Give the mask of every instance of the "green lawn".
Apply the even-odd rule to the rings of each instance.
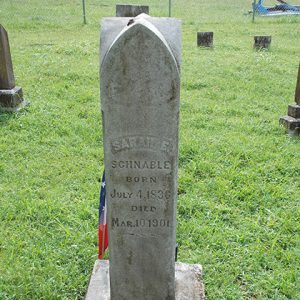
[[[203,264],[207,299],[300,299],[300,215],[299,210],[300,188],[300,139],[289,138],[278,124],[279,116],[286,114],[288,104],[293,102],[296,79],[300,57],[300,17],[268,18],[257,18],[254,25],[245,13],[251,9],[251,1],[217,0],[174,1],[173,15],[183,20],[183,45],[180,140],[180,156],[177,239],[179,244],[179,261]],[[103,150],[98,75],[99,21],[101,17],[114,15],[116,2],[87,0],[87,25],[82,25],[81,1],[62,0],[42,1],[0,0],[0,23],[8,29],[17,83],[23,87],[25,97],[32,103],[29,107],[17,114],[0,114],[0,299],[83,299],[93,265],[97,257],[97,215],[100,180],[103,169]],[[215,50],[204,50],[196,47],[196,31],[215,31]],[[252,48],[254,35],[273,35],[271,51],[254,52]],[[149,5],[152,16],[168,16],[168,3],[153,0],[138,2]]]

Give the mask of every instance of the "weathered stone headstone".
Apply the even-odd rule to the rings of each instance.
[[[284,126],[287,128],[289,134],[293,136],[299,136],[300,134],[300,63],[299,65],[298,74],[296,86],[295,96],[295,100],[296,104],[288,105],[288,115],[280,118],[279,122]]]
[[[142,13],[149,14],[149,6],[139,5],[125,5],[117,4],[116,7],[116,16],[119,17],[135,17]]]
[[[197,45],[201,47],[205,47],[212,48],[213,46],[213,32],[198,32],[197,35]]]
[[[174,300],[176,295],[177,300],[187,299],[183,291],[190,289],[191,300],[204,298],[204,294],[201,279],[201,266],[194,265],[177,266],[178,272],[176,286],[185,285],[190,287],[175,293],[176,204],[177,190],[179,105],[180,91],[180,63],[181,41],[180,23],[177,19],[161,18],[152,18],[143,14],[134,19],[124,18],[107,18],[102,21],[100,70],[101,78],[101,97],[103,120],[107,204],[108,208],[109,248],[109,285],[108,281],[108,263],[96,262],[86,299],[91,300],[131,300],[135,299],[154,300]],[[107,281],[101,285],[102,292],[94,290],[100,278]],[[189,278],[188,282],[182,282],[182,278]]]
[[[179,108],[179,91],[180,85],[179,66],[167,42],[157,28],[143,17],[128,25],[112,44],[101,66],[101,97],[104,120],[105,152],[105,168],[106,172],[109,227],[111,289],[112,299],[175,299],[174,281],[175,271],[175,220],[177,185],[178,126]],[[179,33],[179,22],[173,24]]]
[[[271,44],[271,41],[272,37],[270,36],[255,36],[254,39],[254,49],[258,50],[265,49],[269,49]]]
[[[15,80],[14,76],[9,43],[8,36],[6,31],[0,23],[0,111],[16,111],[20,109],[26,105],[26,103],[23,98],[23,93],[21,87],[15,87]]]

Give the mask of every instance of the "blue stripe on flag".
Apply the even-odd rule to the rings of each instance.
[[[105,205],[106,192],[105,175],[105,170],[103,173],[101,185],[100,196],[99,214],[99,224],[103,224],[104,219]]]

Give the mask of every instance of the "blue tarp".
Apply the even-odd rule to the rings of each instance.
[[[259,0],[257,4],[256,4],[253,11],[261,15],[285,15],[300,14],[300,6],[297,6],[289,4],[282,0],[277,0],[282,4],[276,5],[273,7],[268,7],[264,6],[264,0]]]

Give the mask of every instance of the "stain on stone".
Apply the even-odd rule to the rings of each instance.
[[[132,25],[134,23],[134,19],[130,19],[127,25],[128,26]]]

